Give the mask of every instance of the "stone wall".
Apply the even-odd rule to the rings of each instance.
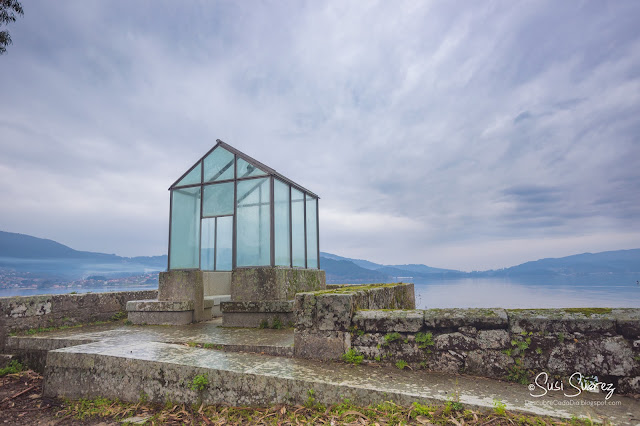
[[[127,301],[139,299],[149,299],[157,297],[157,290],[75,294],[42,295],[23,297],[19,296],[0,298],[0,353],[4,352],[6,338],[10,333],[28,330],[34,328],[70,325],[110,319],[117,312],[125,311]]]
[[[296,294],[294,308],[295,314],[294,349],[296,357],[323,359],[338,359],[351,345],[352,318],[357,309],[415,309],[414,285],[404,283],[355,286],[342,286],[325,291],[300,293]]]
[[[640,393],[640,309],[554,309],[532,310],[478,309],[442,309],[391,311],[375,310],[357,310],[350,318],[342,307],[335,306],[330,310],[341,316],[332,330],[329,321],[321,321],[330,315],[327,309],[317,314],[324,333],[344,333],[346,324],[350,324],[349,337],[345,339],[344,350],[352,348],[370,362],[391,363],[406,362],[410,368],[456,373],[462,373],[529,383],[540,373],[547,372],[550,382],[554,377],[567,378],[576,372],[586,376],[597,375],[599,382],[614,383],[618,393]],[[336,351],[325,358],[338,359]]]

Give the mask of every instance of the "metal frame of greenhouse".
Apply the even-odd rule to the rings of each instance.
[[[203,156],[174,183],[170,187],[170,202],[168,270],[186,270],[227,271],[245,267],[275,266],[319,269],[319,233],[318,196],[274,170],[218,139],[216,145]]]

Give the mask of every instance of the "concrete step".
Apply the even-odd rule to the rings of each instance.
[[[211,312],[213,318],[222,317],[221,304],[222,303],[231,301],[231,295],[212,295],[210,296],[204,296],[205,306],[211,305],[212,309]]]
[[[303,404],[313,397],[316,403],[327,405],[339,403],[347,399],[359,406],[390,401],[407,406],[416,401],[425,404],[442,404],[449,400],[459,401],[467,408],[493,409],[495,399],[507,405],[506,409],[534,414],[565,418],[584,416],[597,420],[603,416],[614,424],[637,424],[640,420],[640,403],[631,398],[614,395],[604,405],[605,395],[586,393],[580,395],[581,404],[567,404],[571,399],[557,393],[541,398],[532,397],[526,385],[517,384],[476,377],[366,365],[355,366],[336,362],[325,362],[243,353],[232,353],[157,342],[132,342],[115,345],[105,341],[50,351],[48,355],[44,386],[44,395],[74,398],[94,398],[99,396],[137,402],[143,393],[153,402],[193,403],[243,405]],[[206,376],[207,385],[203,391],[192,390],[190,386],[196,376]]]

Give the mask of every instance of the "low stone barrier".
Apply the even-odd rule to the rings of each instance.
[[[356,286],[342,286],[324,291],[297,293],[294,306],[295,316],[294,349],[296,357],[323,359],[338,359],[351,345],[351,322],[356,309],[415,309],[414,285],[400,283]]]
[[[539,384],[554,382],[558,378],[564,378],[564,386],[570,389],[567,381],[575,372],[585,376],[596,376],[599,383],[612,383],[620,393],[640,393],[640,309],[615,309],[593,308],[579,309],[507,310],[503,309],[441,309],[396,311],[358,310],[351,319],[351,328],[345,349],[351,348],[371,362],[392,362],[403,368],[405,364],[412,368],[454,373],[462,373],[509,380],[526,384],[532,383],[537,375]],[[578,384],[578,377],[574,376],[573,382]]]
[[[141,299],[149,299],[157,297],[157,290],[141,291],[46,295],[6,297],[0,298],[0,353],[4,352],[6,338],[10,333],[23,331],[31,329],[53,327],[101,321],[110,319],[115,313],[125,311],[127,301]]]

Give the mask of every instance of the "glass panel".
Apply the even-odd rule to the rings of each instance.
[[[307,243],[307,268],[311,268],[318,269],[318,259],[317,234],[316,230],[317,226],[316,218],[317,200],[305,194],[306,198],[306,221]]]
[[[215,232],[215,218],[211,218],[207,219],[202,219],[201,246],[201,256],[200,260],[201,264],[200,270],[214,271],[214,254]]]
[[[233,216],[223,217],[217,218],[216,253],[216,270],[221,271],[228,271],[232,270],[232,246],[233,224]]]
[[[291,194],[292,226],[292,244],[293,266],[301,267],[305,267],[304,225],[304,194],[300,191],[292,187]]]
[[[204,186],[203,193],[203,217],[233,214],[234,186],[233,182],[224,183]]]
[[[230,179],[234,179],[234,155],[228,151],[220,147],[218,147],[204,159],[204,182],[210,182]]]
[[[276,179],[274,183],[274,206],[275,258],[275,264],[279,266],[290,266],[290,230],[289,226],[290,220],[290,215],[289,208],[290,202],[289,185],[286,184]]]
[[[170,267],[170,269],[180,269],[199,268],[200,218],[200,186],[195,188],[175,189],[171,191],[172,201],[171,224]]]
[[[241,158],[238,158],[237,163],[237,170],[238,178],[258,176],[266,175],[266,173],[260,169]]]
[[[181,186],[201,183],[201,163],[197,163],[199,164],[195,167],[174,186]]]
[[[237,182],[237,217],[236,244],[237,266],[265,266],[270,265],[270,179],[262,178]]]

